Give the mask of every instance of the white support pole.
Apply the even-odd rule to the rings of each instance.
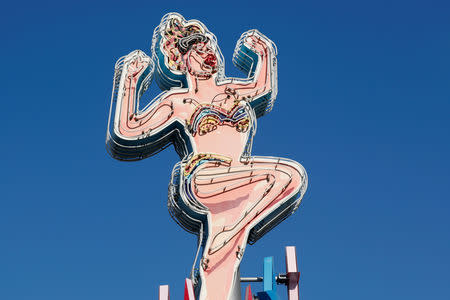
[[[296,250],[295,246],[286,246],[286,266],[287,278],[288,300],[299,300],[299,284],[300,272],[298,272]]]

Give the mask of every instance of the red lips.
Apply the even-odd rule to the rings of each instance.
[[[216,65],[217,61],[216,56],[212,54],[208,54],[205,59],[204,62],[207,65],[211,67],[214,67]]]

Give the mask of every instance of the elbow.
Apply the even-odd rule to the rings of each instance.
[[[127,137],[118,132],[115,128],[111,128],[107,131],[106,142],[106,150],[109,155],[113,158],[120,161],[131,161],[143,159],[143,155],[141,147],[139,147],[138,140],[135,138]]]

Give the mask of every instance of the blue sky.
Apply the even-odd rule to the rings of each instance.
[[[284,271],[284,245],[297,245],[301,278],[301,298],[306,300],[351,299],[450,299],[450,222],[449,218],[450,146],[450,32],[449,3],[444,1],[342,1],[211,2],[153,1],[117,2],[11,2],[3,4],[0,13],[2,69],[0,73],[3,128],[0,153],[0,300],[89,300],[156,299],[158,284],[170,284],[172,299],[181,299],[184,279],[188,274],[195,252],[195,238],[182,230],[170,219],[166,205],[170,171],[178,159],[172,148],[141,162],[127,163],[115,161],[106,154],[104,144],[115,60],[135,49],[149,50],[153,30],[165,13],[173,11],[201,20],[216,35],[227,62],[226,75],[239,75],[231,63],[232,52],[241,32],[257,27],[278,45],[279,93],[273,112],[259,120],[253,153],[291,158],[301,162],[309,173],[310,185],[299,211],[247,250],[241,268],[242,276],[261,275],[263,256],[275,256],[275,266],[279,272]]]

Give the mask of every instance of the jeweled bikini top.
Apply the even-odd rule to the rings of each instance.
[[[190,131],[194,137],[197,133],[200,135],[204,135],[217,129],[217,127],[226,125],[228,126],[235,127],[238,132],[247,132],[250,123],[250,119],[244,105],[235,104],[229,111],[221,107],[210,104],[205,104],[198,106],[192,115],[189,124]]]

